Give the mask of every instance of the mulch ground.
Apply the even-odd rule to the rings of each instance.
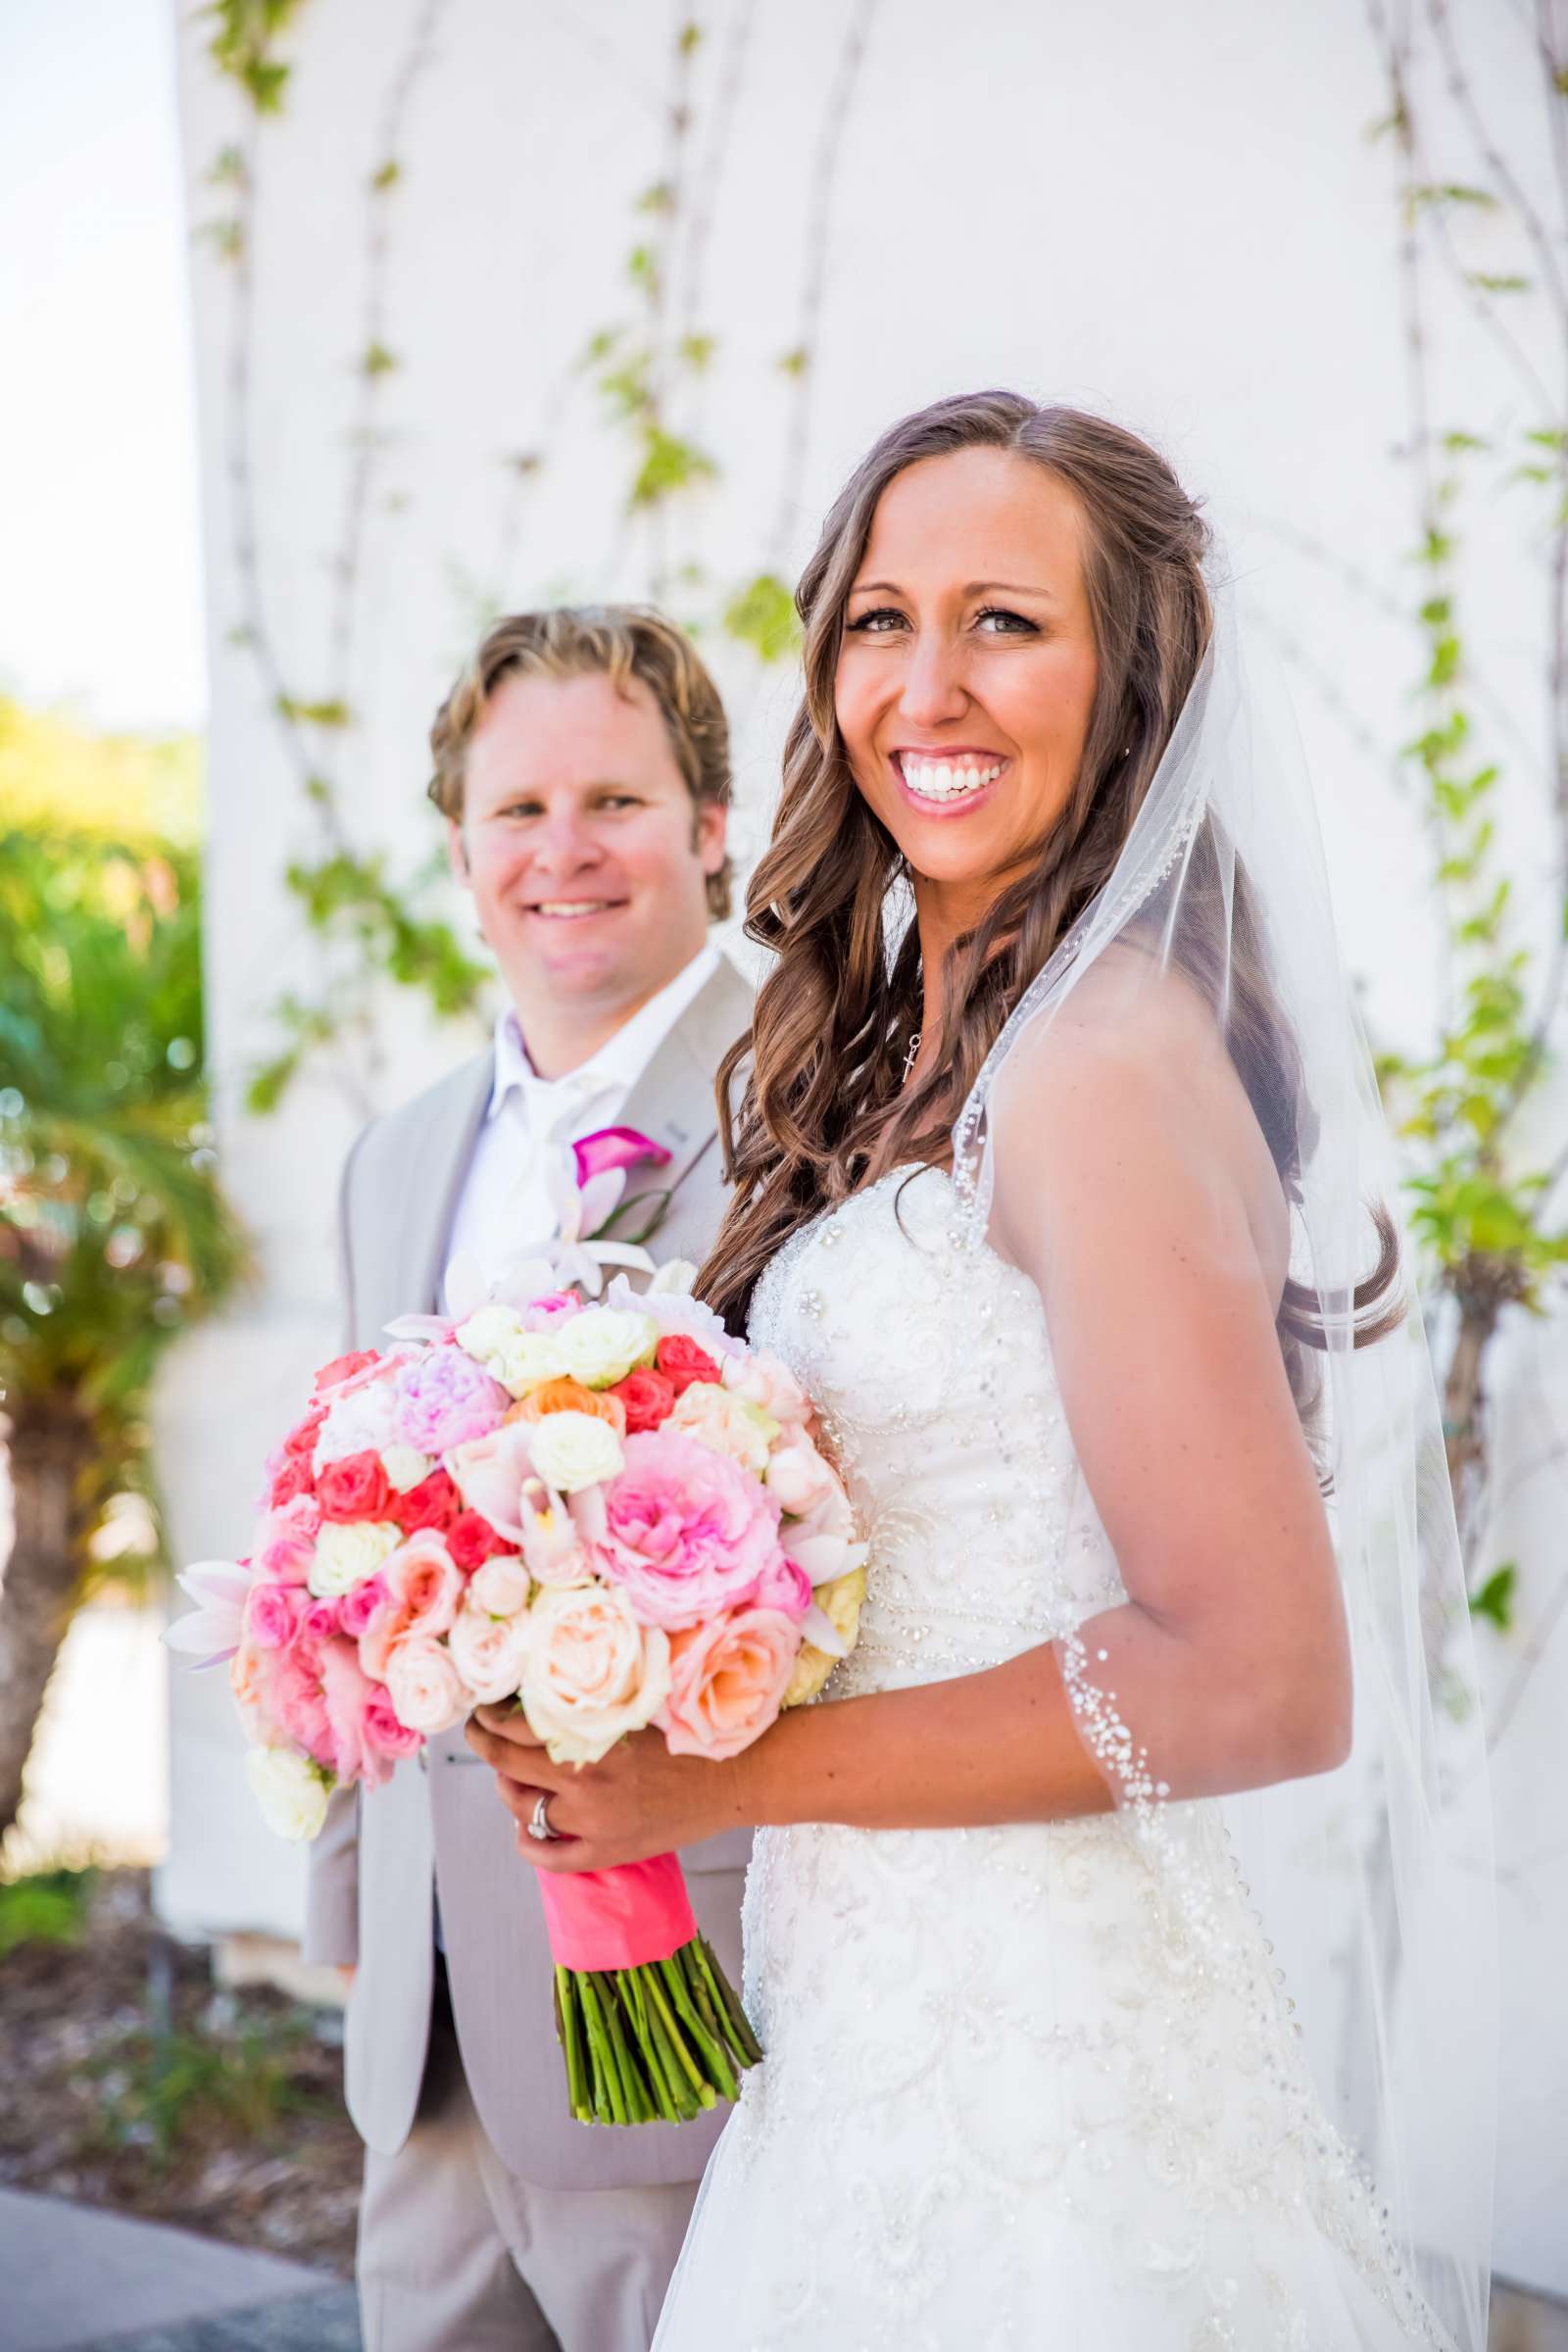
[[[342,2106],[341,2015],[306,2009],[270,1987],[226,1990],[214,1986],[207,1952],[173,1943],[152,1918],[145,1872],[113,1871],[93,1881],[76,1941],[24,1940],[0,1956],[0,2182],[170,2223],[352,2275],[354,2228],[364,2151]]]

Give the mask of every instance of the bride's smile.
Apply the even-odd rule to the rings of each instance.
[[[1003,450],[967,449],[911,465],[884,490],[846,609],[835,694],[838,723],[857,787],[902,850],[920,890],[959,928],[1002,882],[1026,868],[1063,808],[1080,768],[1100,666],[1083,576],[1084,515],[1071,491],[1037,466]]]

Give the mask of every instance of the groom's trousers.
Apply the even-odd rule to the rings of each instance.
[[[365,2352],[647,2352],[695,2199],[695,2182],[597,2189],[539,2187],[508,2173],[482,2130],[464,2075],[442,1970],[438,1970],[427,2063],[416,2121],[404,2147],[391,2156],[368,2148],[359,2238],[358,2273]]]

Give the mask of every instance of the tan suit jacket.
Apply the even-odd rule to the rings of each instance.
[[[414,2122],[426,2056],[434,1964],[432,1887],[437,1888],[452,2002],[465,2073],[485,2132],[508,2169],[524,2181],[559,2187],[607,2187],[697,2180],[727,2111],[689,2125],[616,2130],[583,2127],[566,2115],[564,2068],[554,2030],[551,1963],[534,1873],[515,1848],[515,1825],[459,1730],[433,1740],[378,1791],[341,1791],[311,1853],[306,1958],[358,1966],[346,2026],[346,2102],[364,2140],[385,2155],[400,2149]],[[453,1218],[491,1090],[493,1055],[489,1051],[363,1133],[346,1165],[340,1204],[348,1346],[375,1346],[395,1315],[435,1310]],[[632,1192],[671,1187],[672,1199],[651,1246],[657,1258],[703,1257],[719,1221],[723,1199],[713,1082],[719,1057],[751,1020],[751,991],[726,961],[677,1021],[630,1093],[620,1119],[664,1145],[672,1158],[650,1182],[633,1173]],[[697,1920],[738,1986],[740,1964],[739,1907],[750,1834],[728,1833],[682,1853]]]

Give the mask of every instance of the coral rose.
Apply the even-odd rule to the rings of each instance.
[[[344,1354],[331,1360],[317,1373],[314,1385],[315,1394],[319,1396],[323,1391],[339,1386],[364,1369],[378,1362],[377,1351],[373,1349],[363,1349]]]
[[[316,1494],[324,1519],[340,1521],[389,1519],[394,1494],[377,1452],[364,1449],[325,1464],[317,1476]]]
[[[668,1332],[659,1339],[656,1359],[657,1369],[673,1385],[677,1397],[694,1382],[718,1384],[721,1379],[719,1364],[694,1339],[682,1332]]]
[[[416,1753],[423,1745],[423,1735],[401,1722],[396,1713],[389,1691],[383,1684],[370,1683],[365,1706],[365,1734],[368,1743],[381,1754],[394,1760]]]
[[[407,1490],[394,1494],[387,1516],[395,1518],[408,1536],[425,1529],[445,1530],[463,1509],[463,1495],[445,1469],[437,1468]]]
[[[452,1558],[462,1572],[470,1573],[480,1567],[487,1559],[508,1549],[510,1544],[475,1510],[465,1510],[455,1518],[446,1532],[445,1542]]]
[[[725,1760],[752,1743],[776,1718],[800,1646],[799,1632],[789,1617],[774,1609],[751,1608],[672,1636],[670,1643],[670,1691],[659,1719],[670,1752]]]
[[[604,1393],[604,1400],[615,1399],[621,1405],[624,1418],[624,1431],[629,1434],[640,1434],[659,1428],[667,1417],[675,1401],[675,1384],[664,1374],[653,1368],[637,1368],[612,1390]]]

